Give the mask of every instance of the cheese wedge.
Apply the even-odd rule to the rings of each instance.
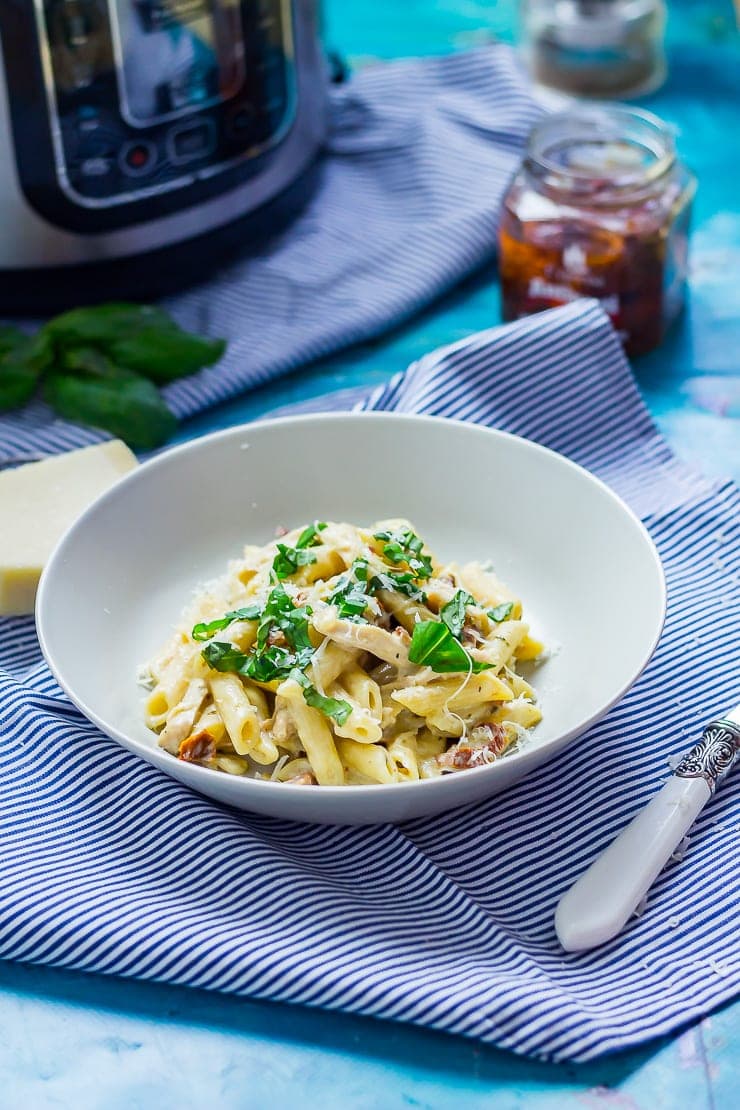
[[[97,496],[112,486],[117,479],[137,465],[136,457],[123,442],[115,440],[0,472],[0,615],[19,615],[33,612],[37,586],[43,568],[59,538]]]

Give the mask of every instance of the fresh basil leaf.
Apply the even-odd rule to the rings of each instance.
[[[359,559],[354,561],[348,574],[344,575],[327,599],[329,603],[335,606],[340,618],[360,623],[364,618],[365,611],[372,600],[371,596],[366,590],[366,585],[368,564],[366,560]]]
[[[53,357],[53,351],[47,338],[40,332],[30,336],[12,328],[0,328],[0,412],[19,407],[27,403],[34,394],[42,373],[49,365]]]
[[[395,532],[386,530],[375,533],[374,538],[384,542],[383,554],[394,566],[405,561],[416,578],[428,579],[432,574],[432,568],[431,557],[423,554],[423,541],[408,528],[402,528]]]
[[[296,544],[296,549],[306,548],[315,542],[318,538],[320,532],[326,529],[327,523],[316,521],[308,526],[302,531]]]
[[[125,302],[112,302],[99,305],[71,310],[56,317],[45,325],[44,331],[62,347],[94,345],[105,349],[123,333],[154,327],[166,330],[173,326],[172,318],[159,307]]]
[[[26,333],[15,327],[8,325],[0,325],[0,358],[6,354],[25,342],[28,337]]]
[[[390,573],[383,573],[373,576],[370,582],[370,588],[373,592],[384,591],[394,591],[403,594],[413,600],[426,604],[427,598],[423,590],[413,584],[413,576],[410,571],[398,574]]]
[[[242,652],[232,644],[219,641],[211,641],[201,652],[202,657],[211,668],[220,672],[233,673],[244,673],[249,660],[249,655]]]
[[[407,553],[405,549],[396,541],[392,541],[384,544],[383,553],[386,558],[395,564],[406,561]]]
[[[229,612],[222,617],[207,623],[198,623],[193,627],[191,635],[194,640],[203,641],[211,638],[215,633],[224,629],[237,620],[257,620],[261,614],[260,606],[255,604],[250,606]]]
[[[88,376],[105,379],[115,378],[118,370],[107,355],[97,348],[89,346],[83,346],[64,350],[59,354],[58,363],[60,368],[82,376]]]
[[[352,712],[352,707],[347,701],[321,695],[313,686],[303,690],[303,698],[309,706],[317,709],[325,715],[333,719],[340,725],[344,724]]]
[[[371,600],[371,596],[364,591],[363,584],[348,581],[344,583],[340,583],[328,598],[328,602],[336,607],[338,616],[343,619],[356,621],[363,616]]]
[[[467,606],[474,604],[474,599],[471,594],[464,590],[460,589],[455,594],[452,599],[442,607],[439,614],[441,619],[447,626],[454,637],[459,640],[464,626]]]
[[[192,374],[219,361],[225,352],[226,342],[222,339],[212,339],[191,334],[172,325],[166,330],[156,326],[142,329],[131,334],[121,334],[107,345],[108,353],[118,364],[140,373],[158,384],[166,384],[178,378]]]
[[[344,724],[352,712],[352,706],[346,701],[321,695],[311,683],[305,674],[296,669],[289,675],[302,686],[304,699],[309,706],[318,710],[328,717],[332,718],[340,725]]]
[[[69,372],[54,372],[47,377],[44,388],[45,399],[59,415],[66,419],[104,429],[122,439],[134,448],[152,449],[162,445],[173,433],[177,425],[176,417],[166,406],[155,386],[147,379],[113,366],[107,375],[81,377]]]
[[[409,565],[417,578],[422,579],[429,579],[433,575],[431,556],[420,555],[409,559]]]
[[[4,358],[0,363],[0,412],[11,410],[25,405],[32,398],[38,383],[38,375],[32,370],[25,366],[12,363],[8,364]]]
[[[118,365],[137,372],[158,383],[163,384],[212,364],[223,355],[225,344],[223,340],[205,338],[183,331],[166,312],[157,307],[125,303],[111,303],[72,311],[58,316],[43,329],[59,348],[97,347],[112,358]]]
[[[272,568],[278,580],[284,579],[295,573],[299,567],[316,562],[316,555],[309,550],[293,548],[283,544],[277,544],[278,554],[274,559]]]
[[[257,654],[250,654],[243,672],[246,676],[256,681],[267,682],[285,679],[299,662],[298,658],[284,647],[274,645]]]
[[[427,666],[437,673],[465,672],[472,670],[473,674],[490,668],[491,664],[475,661],[455,638],[447,625],[440,621],[425,621],[415,624],[408,655],[411,662],[421,666]]]
[[[506,620],[510,615],[513,609],[513,602],[506,602],[508,603],[503,603],[487,611],[487,615],[496,623],[500,623]]]
[[[281,631],[286,641],[294,651],[313,650],[309,636],[308,609],[295,605],[282,584],[278,583],[272,590],[262,613],[256,641],[258,650],[263,648],[267,642],[270,632],[274,630]]]

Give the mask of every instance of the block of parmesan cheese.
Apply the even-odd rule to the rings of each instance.
[[[0,472],[0,615],[17,615],[33,612],[36,592],[41,572],[54,546],[66,530],[97,496],[109,488],[122,475],[137,465],[137,459],[123,442],[115,440]]]

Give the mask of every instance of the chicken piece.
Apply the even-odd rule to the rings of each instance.
[[[399,671],[406,672],[412,671],[415,666],[408,661],[408,648],[412,639],[404,629],[398,627],[393,634],[372,624],[359,624],[338,618],[334,607],[328,607],[313,615],[313,625],[319,633],[343,647],[368,652],[377,658],[394,665]]]
[[[187,738],[192,731],[202,704],[208,692],[207,683],[201,679],[195,679],[190,682],[180,703],[170,712],[165,726],[159,736],[158,744],[171,754],[177,755],[181,742]]]

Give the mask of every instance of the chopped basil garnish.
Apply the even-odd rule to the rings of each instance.
[[[277,579],[281,580],[294,574],[300,566],[304,566],[316,562],[316,555],[306,548],[292,548],[281,543],[277,544],[278,553],[274,559],[272,568]]]
[[[380,590],[400,592],[411,599],[425,604],[427,600],[426,594],[413,583],[413,574],[409,571],[397,573],[383,573],[373,576],[370,582],[370,588],[375,592]]]
[[[249,660],[249,655],[244,653],[232,644],[219,641],[212,641],[203,650],[201,654],[211,668],[220,672],[235,673],[246,673],[245,668]]]
[[[279,583],[272,590],[262,613],[257,633],[256,646],[260,652],[267,643],[271,632],[281,632],[289,646],[295,651],[312,650],[309,634],[309,617],[312,613],[307,607],[296,607],[283,585]]]
[[[464,590],[460,589],[455,594],[452,599],[441,608],[440,617],[443,623],[447,626],[454,637],[459,640],[464,626],[467,606],[474,604],[474,599],[471,594]]]
[[[344,724],[352,712],[352,706],[346,701],[325,696],[319,693],[311,683],[307,676],[299,670],[293,670],[290,675],[302,688],[304,699],[309,706],[318,710],[327,716],[333,719],[340,725]]]
[[[207,623],[199,623],[194,626],[191,634],[193,639],[197,641],[207,640],[217,632],[227,628],[233,621],[242,620],[255,620],[259,619],[261,612],[259,604],[255,604],[226,613],[223,617]]]
[[[319,533],[327,528],[327,523],[316,521],[304,529],[299,538],[296,544],[296,549],[303,549],[308,547],[315,543],[319,537]]]
[[[495,622],[500,623],[506,620],[510,615],[513,609],[513,605],[512,601],[507,603],[503,603],[487,611],[489,618]]]
[[[448,626],[441,621],[424,621],[415,624],[408,655],[410,661],[421,666],[427,666],[437,673],[466,672],[478,673],[491,667],[491,664],[474,660],[465,649],[454,637]]]
[[[365,559],[357,559],[352,565],[348,574],[344,575],[328,598],[328,602],[336,607],[340,618],[360,623],[364,618],[364,614],[372,598],[365,588],[367,580],[368,565]]]
[[[295,573],[299,567],[316,562],[316,555],[307,549],[318,542],[320,532],[326,529],[327,525],[325,522],[315,521],[302,531],[294,547],[279,543],[277,545],[278,553],[274,559],[272,569],[276,578],[281,581]]]
[[[312,652],[290,652],[287,648],[276,645],[267,647],[263,651],[244,653],[230,644],[218,641],[211,641],[202,652],[203,657],[211,668],[220,672],[241,674],[255,681],[267,683],[286,678],[294,668],[305,666],[310,662]]]
[[[423,541],[408,528],[402,528],[396,531],[382,531],[374,534],[374,538],[384,542],[383,551],[384,557],[395,565],[405,562],[416,578],[427,579],[431,577],[432,571],[431,557],[423,553]]]
[[[308,618],[311,614],[307,608],[295,606],[281,583],[273,588],[261,613],[255,645],[251,651],[244,653],[230,644],[214,640],[203,649],[202,656],[211,668],[223,672],[241,674],[256,681],[269,682],[286,678],[294,668],[305,668],[311,660],[314,650],[310,640]]]

